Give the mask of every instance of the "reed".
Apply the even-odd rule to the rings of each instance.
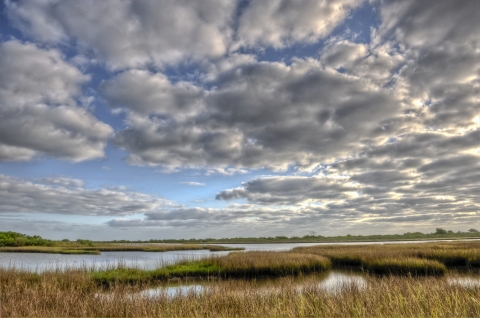
[[[400,259],[396,258],[382,258],[378,259],[365,259],[362,263],[363,267],[370,272],[377,274],[412,275],[416,276],[423,275],[443,275],[446,273],[447,269],[445,265],[437,261],[417,258],[404,258]]]
[[[99,284],[107,286],[120,283],[123,284],[137,284],[158,281],[162,281],[174,278],[193,278],[234,277],[255,278],[268,276],[273,277],[304,274],[308,273],[325,271],[331,267],[330,259],[316,255],[302,254],[297,254],[286,252],[246,252],[244,253],[232,253],[228,255],[217,257],[212,257],[200,260],[186,260],[173,265],[159,268],[155,270],[148,270],[125,268],[121,267],[103,271],[96,271],[91,273],[91,277]]]
[[[210,283],[209,288],[204,291],[190,291],[172,296],[164,293],[154,297],[144,297],[139,294],[146,287],[142,285],[119,285],[109,290],[96,286],[85,272],[73,271],[66,273],[44,273],[38,281],[35,275],[24,273],[0,270],[0,288],[1,296],[0,309],[4,317],[49,317],[58,316],[119,317],[233,317],[303,317],[307,316],[326,317],[475,317],[480,311],[480,287],[465,288],[457,284],[450,284],[446,277],[436,277],[366,276],[367,286],[361,289],[354,285],[345,285],[337,292],[331,293],[321,287],[316,276],[306,277],[300,286],[290,276],[266,283],[255,280],[229,280]]]
[[[331,259],[333,267],[339,267],[352,266],[362,268],[368,268],[370,261],[388,260],[396,270],[394,271],[403,272],[397,269],[400,264],[405,264],[405,270],[417,268],[416,266],[411,267],[407,264],[425,264],[424,272],[431,272],[428,268],[428,264],[433,264],[435,263],[423,262],[419,260],[427,260],[436,261],[448,267],[459,268],[469,268],[471,269],[480,267],[480,242],[474,241],[469,242],[450,242],[428,243],[404,244],[366,245],[349,245],[339,246],[333,245],[327,246],[299,247],[292,250],[292,253],[306,253],[324,256]],[[408,258],[409,262],[402,262]]]

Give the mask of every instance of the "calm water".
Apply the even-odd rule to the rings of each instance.
[[[162,266],[172,264],[181,260],[190,259],[197,259],[212,255],[224,255],[229,252],[211,252],[207,250],[198,250],[194,251],[149,252],[104,252],[99,255],[70,255],[54,254],[32,253],[0,253],[0,268],[9,268],[13,267],[31,271],[41,272],[48,269],[83,268],[85,267],[106,268],[120,264],[130,267],[136,267],[144,269],[153,269]]]
[[[340,292],[344,289],[353,287],[359,290],[365,290],[368,286],[367,281],[362,275],[349,272],[335,271],[331,271],[324,275],[318,275],[314,276],[319,279],[316,287],[324,290],[329,293],[335,294]],[[215,283],[210,283],[200,284],[195,284],[167,285],[148,289],[132,295],[132,297],[137,298],[173,297],[181,295],[186,295],[191,293],[198,294],[208,292],[216,287]],[[259,283],[256,289],[256,293],[268,294],[281,292],[281,280],[271,281],[263,285]],[[306,288],[312,288],[311,284],[306,285],[302,281],[298,279],[296,289],[298,292],[302,292]]]
[[[27,270],[41,272],[47,269],[54,269],[75,268],[88,267],[105,268],[109,266],[114,266],[120,263],[130,267],[136,267],[148,269],[153,269],[164,265],[171,264],[186,259],[197,259],[214,255],[225,255],[230,252],[211,252],[208,250],[199,250],[195,251],[148,252],[103,252],[99,255],[70,255],[54,254],[32,253],[0,253],[0,268],[7,268],[15,267]],[[236,244],[231,246],[240,247],[245,247],[245,250],[289,250],[298,246],[307,246],[318,245],[314,243],[288,243],[286,244]]]

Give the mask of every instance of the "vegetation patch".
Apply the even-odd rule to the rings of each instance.
[[[123,283],[136,284],[159,280],[165,280],[173,278],[201,278],[220,277],[227,278],[232,277],[241,278],[274,277],[295,275],[318,272],[322,272],[331,268],[330,259],[316,255],[304,255],[285,252],[247,252],[245,253],[233,253],[225,256],[217,257],[211,257],[205,260],[191,261],[186,261],[153,270],[148,270],[121,268],[104,271],[98,271],[91,274],[92,278],[99,284],[108,285],[115,283]]]
[[[362,264],[365,269],[372,273],[384,275],[411,275],[415,276],[436,275],[444,275],[447,270],[445,265],[437,261],[417,258],[405,258],[401,259],[397,258],[387,258],[385,259],[376,259],[364,260],[363,264]]]

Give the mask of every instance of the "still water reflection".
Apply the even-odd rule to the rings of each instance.
[[[297,279],[295,289],[298,292],[302,292],[307,289],[318,288],[330,293],[335,294],[340,292],[345,289],[355,289],[361,291],[367,289],[368,286],[366,278],[361,275],[348,272],[331,271],[323,275],[308,276],[302,279]],[[184,296],[190,294],[198,294],[210,291],[219,286],[211,283],[203,284],[166,285],[148,289],[132,295],[134,297],[146,298],[167,297]],[[263,294],[281,293],[282,288],[282,284],[284,280],[279,279],[277,280],[270,280],[263,282],[257,282],[255,292]],[[317,280],[312,286],[312,279]]]
[[[480,277],[476,276],[458,276],[454,277],[447,277],[447,282],[451,285],[457,285],[466,288],[476,288],[480,287]]]
[[[203,258],[212,255],[225,255],[229,252],[211,252],[208,250],[199,250],[195,251],[182,251],[160,252],[102,252],[101,255],[71,255],[53,254],[31,253],[0,253],[0,268],[16,268],[31,271],[42,272],[48,270],[58,270],[82,268],[92,268],[103,269],[116,266],[120,264],[124,266],[146,269],[154,269],[162,266],[169,265],[182,260],[189,259],[193,260]]]

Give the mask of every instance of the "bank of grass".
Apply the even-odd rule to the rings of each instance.
[[[225,256],[215,257],[199,260],[188,260],[172,265],[153,270],[149,270],[126,268],[116,268],[108,270],[91,272],[91,276],[96,283],[109,286],[113,284],[136,284],[160,281],[176,278],[246,278],[275,277],[304,274],[318,272],[322,272],[331,268],[331,264],[329,259],[318,255],[298,254],[286,252],[247,252],[245,253],[232,253]]]
[[[364,260],[363,265],[364,269],[371,273],[383,275],[390,275],[388,274],[397,275],[427,276],[443,275],[448,271],[445,265],[437,261],[417,258],[382,258],[380,259],[368,259]]]
[[[123,252],[125,251],[158,252],[196,250],[223,251],[228,251],[243,250],[244,248],[229,247],[213,245],[187,244],[149,245],[130,245],[108,244],[92,244],[92,246],[87,246],[75,243],[63,243],[56,246],[32,246],[10,247],[0,247],[0,252],[34,253],[66,254],[83,254],[98,255],[102,252]]]
[[[366,285],[363,289],[355,285],[346,285],[333,294],[320,287],[317,276],[305,277],[300,286],[290,277],[284,277],[270,283],[260,282],[256,280],[222,280],[210,283],[204,291],[192,291],[173,295],[161,294],[154,298],[137,296],[149,285],[117,285],[108,290],[96,285],[87,272],[75,271],[55,273],[32,274],[0,270],[0,309],[4,317],[65,317],[70,316],[97,317],[284,317],[477,317],[480,312],[480,287],[465,288],[460,285],[451,283],[444,277],[365,276]]]
[[[404,268],[409,268],[413,269],[423,265],[425,272],[432,273],[434,267],[441,272],[449,268],[462,269],[464,270],[480,268],[480,242],[476,241],[469,242],[448,242],[401,244],[355,245],[322,245],[307,247],[298,247],[292,250],[293,253],[321,255],[330,259],[334,267],[357,267],[367,270],[373,270],[372,263],[378,264],[383,262],[386,264],[391,264],[392,272],[395,267],[400,274],[402,271],[399,264],[405,264]],[[437,263],[441,264],[444,269],[440,269]],[[374,269],[379,272],[383,270],[377,270],[377,264]],[[385,263],[387,259],[390,263]],[[389,271],[388,267],[385,271]],[[413,272],[409,270],[406,272]]]

